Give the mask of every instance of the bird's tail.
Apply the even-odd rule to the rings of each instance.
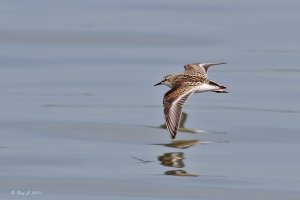
[[[218,89],[214,90],[213,91],[213,92],[220,93],[228,93],[228,91],[226,91],[227,87],[222,85],[219,85],[219,84],[215,82],[210,80],[209,83],[210,84],[218,87]]]

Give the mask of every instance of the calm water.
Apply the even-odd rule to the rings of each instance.
[[[0,198],[5,199],[22,198],[27,195],[32,199],[220,199],[300,199],[300,128],[299,83],[300,29],[298,28],[300,3],[296,1],[249,2],[225,1],[97,1],[32,1],[12,1],[0,2],[0,89],[1,93],[0,116]],[[152,87],[166,74],[182,72],[184,64],[194,62],[227,62],[227,65],[215,67],[209,73],[210,78],[229,87],[230,94],[205,93],[191,96],[185,108],[187,114],[186,129],[200,129],[200,134],[180,133],[175,144],[171,143],[166,130],[157,128],[163,123],[162,100],[166,87]]]

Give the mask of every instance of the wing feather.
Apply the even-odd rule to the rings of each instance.
[[[195,89],[195,86],[191,86],[182,85],[175,87],[168,91],[164,96],[164,102],[163,100],[164,107],[164,111],[166,123],[166,125],[172,139],[175,139],[178,129],[182,112],[183,107],[185,103],[190,96],[190,95],[194,93]]]
[[[207,73],[208,69],[212,66],[224,64],[227,64],[223,62],[221,63],[198,63],[188,64],[184,66],[185,70],[184,74],[200,76],[201,77],[204,79],[208,78],[207,77]]]
[[[190,64],[184,65],[185,70],[184,74],[190,75],[199,76],[204,79],[208,78],[207,77],[207,74],[205,68],[202,66],[196,63],[194,64]]]

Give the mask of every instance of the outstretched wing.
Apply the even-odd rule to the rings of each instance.
[[[206,70],[197,63],[193,64],[190,64],[184,65],[185,70],[184,74],[190,75],[199,76],[204,79],[208,78],[207,77],[207,75]]]
[[[200,76],[201,77],[204,79],[208,78],[207,77],[207,72],[210,67],[216,65],[225,64],[227,64],[223,62],[221,63],[200,63],[188,64],[184,66],[185,70],[184,74]]]
[[[163,104],[164,106],[164,112],[166,123],[166,125],[172,139],[175,139],[178,129],[182,112],[183,107],[185,103],[190,96],[190,95],[194,93],[195,89],[195,86],[180,85],[173,88],[167,92],[164,96]]]

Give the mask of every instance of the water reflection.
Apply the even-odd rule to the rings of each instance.
[[[160,165],[167,167],[177,168],[181,168],[179,169],[168,170],[163,173],[164,175],[179,176],[192,177],[196,177],[200,176],[200,175],[189,173],[182,168],[186,168],[184,161],[186,158],[183,152],[166,152],[168,153],[163,153],[163,155],[157,156],[159,162],[160,160]],[[176,140],[178,141],[173,141],[169,143],[163,144],[153,144],[156,145],[161,145],[167,147],[181,149],[186,149],[194,146],[200,144],[204,144],[213,143],[211,142],[205,142],[198,140]],[[218,143],[222,143],[220,142],[215,142]],[[223,143],[227,141],[222,142]]]
[[[165,175],[178,176],[185,176],[194,177],[198,177],[199,175],[194,174],[190,174],[188,173],[184,170],[171,170],[164,172]]]
[[[183,168],[185,167],[185,165],[183,161],[185,159],[184,154],[183,152],[171,152],[167,153],[162,154],[164,155],[158,156],[158,160],[159,160],[161,165],[168,167]],[[195,174],[191,174],[182,169],[177,169],[175,170],[168,170],[164,172],[165,175],[180,176],[187,176],[195,177],[199,176]]]
[[[163,173],[164,175],[175,176],[193,177],[197,177],[200,175],[190,173],[185,170],[185,162],[184,164],[185,157],[183,152],[167,152],[157,157],[159,162],[160,162],[160,165],[170,168],[178,168],[176,169],[170,169],[168,170]],[[186,149],[202,144],[219,143],[221,142],[215,142],[217,141],[212,142],[197,140],[193,139],[195,140],[174,140],[168,143],[154,144],[155,145],[159,145],[171,148],[182,149]],[[193,133],[206,132],[194,129],[186,128],[185,125],[187,118],[188,114],[183,112],[179,126],[179,131]],[[166,129],[166,126],[167,125],[163,124],[159,127]],[[213,133],[221,133],[219,132],[210,132]],[[225,140],[221,143],[226,142]]]
[[[163,155],[159,156],[158,155],[158,160],[159,160],[161,165],[169,167],[182,168],[185,166],[183,162],[184,158],[184,154],[181,152],[171,152],[169,153],[164,153]]]
[[[152,161],[146,160],[133,156],[130,157],[141,162],[141,163],[145,163],[154,162]]]
[[[182,116],[181,117],[179,126],[178,130],[182,132],[195,133],[205,132],[206,131],[195,129],[187,128],[186,129],[185,124],[187,120],[188,114],[184,112],[182,112]],[[167,128],[165,123],[161,125],[160,124],[160,128],[166,129]]]
[[[155,145],[161,145],[167,147],[175,148],[180,149],[186,149],[194,146],[200,144],[208,144],[213,142],[208,142],[197,140],[174,140],[176,141],[171,141],[170,143],[154,144]]]

